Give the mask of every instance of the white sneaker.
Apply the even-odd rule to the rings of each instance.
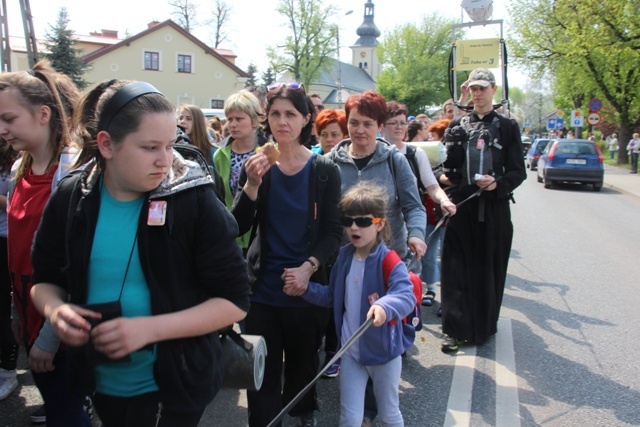
[[[17,376],[15,371],[8,371],[4,369],[0,368],[0,400],[4,400],[6,398],[16,389],[18,385]]]

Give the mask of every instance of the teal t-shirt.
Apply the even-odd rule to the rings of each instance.
[[[102,185],[101,200],[98,218],[90,259],[88,278],[88,304],[117,301],[122,288],[121,304],[123,317],[149,316],[152,312],[149,289],[140,264],[136,236],[141,208],[144,201],[144,196],[130,202],[121,202],[114,199]],[[153,351],[146,349],[132,353],[130,362],[102,364],[95,367],[96,391],[102,394],[121,397],[129,397],[159,390],[153,375],[153,367],[156,359],[155,346]]]

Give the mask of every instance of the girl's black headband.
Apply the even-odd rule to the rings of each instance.
[[[153,93],[161,94],[162,93],[149,83],[139,81],[128,84],[117,91],[107,103],[102,112],[101,115],[98,126],[98,131],[107,130],[112,120],[128,103],[141,96],[146,94]]]

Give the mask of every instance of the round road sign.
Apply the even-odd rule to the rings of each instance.
[[[602,107],[603,106],[602,101],[596,98],[592,98],[589,103],[589,107],[590,111],[596,112],[600,110]]]
[[[587,119],[588,124],[594,126],[600,123],[601,119],[601,115],[597,112],[593,112],[593,111],[589,113]]]

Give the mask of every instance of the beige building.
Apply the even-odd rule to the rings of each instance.
[[[88,66],[83,78],[92,85],[107,80],[115,78],[146,81],[154,85],[172,102],[177,105],[184,103],[194,104],[203,108],[223,108],[226,98],[244,87],[249,75],[234,64],[235,57],[231,51],[216,51],[205,44],[171,20],[160,23],[152,22],[147,30],[114,44],[89,53],[83,57]]]

